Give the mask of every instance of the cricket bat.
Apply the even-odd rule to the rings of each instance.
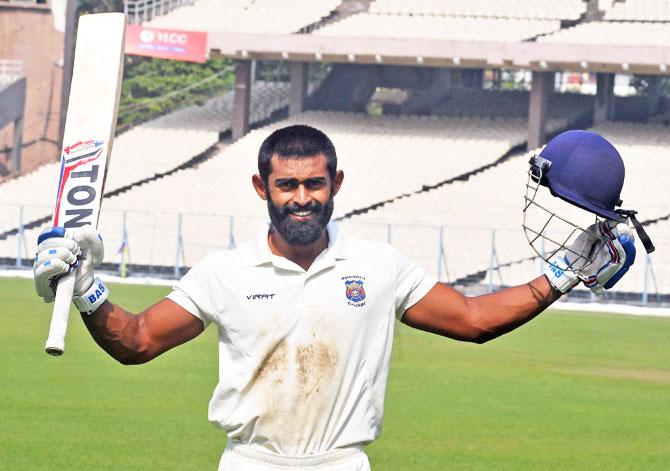
[[[73,228],[87,226],[97,227],[116,122],[123,70],[126,16],[121,12],[83,15],[79,20],[71,85],[64,134],[56,202],[52,222],[53,227]],[[48,354],[58,356],[63,354],[68,320],[75,279],[75,270],[72,270],[58,281],[49,333],[45,348]]]

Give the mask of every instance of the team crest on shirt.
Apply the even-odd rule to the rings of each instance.
[[[364,286],[363,286],[365,278],[358,276],[346,276],[341,278],[344,280],[346,290],[345,293],[346,297],[349,301],[348,304],[356,307],[365,305],[364,301],[366,297]]]

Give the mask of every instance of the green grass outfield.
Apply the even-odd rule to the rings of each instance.
[[[572,313],[547,313],[515,332],[483,346],[469,345],[399,327],[396,338],[382,437],[368,449],[374,470],[485,469],[667,469],[670,462],[670,319]],[[144,366],[124,367],[111,360],[93,343],[76,314],[71,319],[66,356],[51,359],[43,351],[51,310],[33,295],[32,280],[0,279],[0,469],[18,470],[125,469],[214,469],[225,444],[224,435],[207,422],[207,404],[217,376],[216,330],[210,328],[199,338]],[[134,311],[147,306],[167,292],[167,288],[113,285],[111,299]]]

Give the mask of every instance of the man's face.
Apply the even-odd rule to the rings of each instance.
[[[335,181],[331,180],[327,168],[327,161],[324,155],[320,154],[314,157],[306,157],[283,159],[273,155],[271,162],[272,168],[264,193],[267,200],[269,214],[272,224],[284,241],[290,245],[308,245],[318,240],[331,217],[334,207],[333,198],[342,181],[342,173],[338,172]]]

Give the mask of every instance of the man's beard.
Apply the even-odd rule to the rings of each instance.
[[[331,217],[334,209],[334,200],[332,196],[325,205],[314,201],[304,206],[294,204],[290,204],[280,208],[275,205],[268,195],[267,203],[269,215],[273,226],[287,244],[297,246],[303,246],[308,245],[318,240]],[[296,211],[311,211],[315,217],[308,221],[296,221],[290,218],[290,213]]]

